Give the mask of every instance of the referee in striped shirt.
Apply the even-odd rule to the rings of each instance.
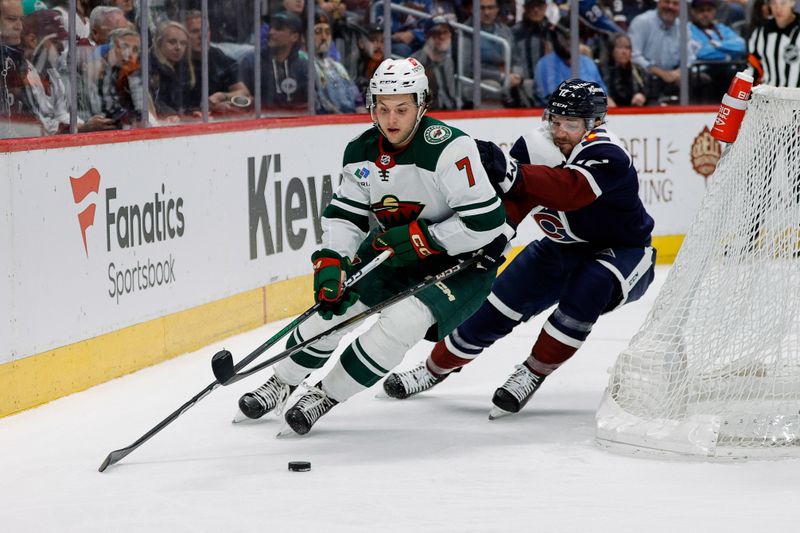
[[[754,71],[755,84],[762,83],[779,87],[800,87],[800,19],[794,9],[796,0],[768,0],[772,16],[765,24],[757,28],[751,36],[748,44],[749,52],[748,63]]]

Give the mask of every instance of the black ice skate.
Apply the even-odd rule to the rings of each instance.
[[[239,407],[241,414],[250,419],[257,419],[274,410],[278,414],[280,414],[288,398],[297,387],[296,385],[289,385],[280,380],[277,376],[273,375],[268,381],[258,388],[251,392],[246,393],[239,399]],[[243,420],[238,414],[234,421],[235,422]]]
[[[489,419],[493,420],[500,417],[519,412],[526,404],[541,385],[545,377],[534,374],[524,365],[516,365],[515,370],[507,380],[504,385],[497,389],[494,394],[492,400],[494,406],[490,412]]]
[[[297,402],[289,409],[285,412],[285,420],[288,427],[298,435],[304,435],[308,433],[317,420],[338,403],[337,401],[329,397],[321,388],[320,383],[313,387],[309,387],[307,392],[303,394]],[[278,436],[282,436],[286,434],[285,428],[279,432]]]
[[[450,373],[439,376],[434,376],[427,368],[425,361],[424,361],[412,369],[404,372],[392,373],[387,376],[383,384],[384,391],[389,397],[397,399],[405,399],[421,392],[427,391],[445,379]],[[453,372],[460,371],[460,368],[453,371]]]

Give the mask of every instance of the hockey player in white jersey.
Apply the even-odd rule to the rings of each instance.
[[[430,98],[424,67],[412,58],[383,61],[371,79],[366,99],[375,125],[348,144],[343,159],[343,180],[323,215],[323,247],[312,255],[315,300],[323,305],[323,310],[291,332],[287,349],[326,330],[336,323],[454,265],[459,258],[489,247],[499,255],[507,240],[505,210],[482,166],[475,142],[462,132],[425,115]],[[297,434],[305,434],[328,410],[377,382],[401,361],[406,352],[422,339],[441,340],[483,303],[495,278],[496,264],[482,259],[482,268],[470,268],[382,311],[376,323],[346,347],[333,369],[315,385],[307,388],[285,415],[286,424]],[[275,373],[263,386],[242,396],[239,403],[242,414],[256,419],[271,411],[279,412],[287,398],[313,370],[322,367],[339,344],[344,332],[313,344],[275,366]],[[342,290],[347,275],[387,248],[394,254],[351,289]],[[370,232],[368,215],[373,214],[380,226]]]

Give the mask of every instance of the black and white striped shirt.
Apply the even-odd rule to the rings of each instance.
[[[779,28],[774,19],[769,19],[764,25],[757,28],[751,36],[748,43],[749,54],[748,61],[755,73],[754,77],[757,82],[779,87],[800,87],[800,14],[786,28]]]

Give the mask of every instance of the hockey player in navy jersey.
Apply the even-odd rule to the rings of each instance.
[[[315,315],[294,330],[287,343],[287,349],[419,282],[456,264],[460,256],[472,254],[492,243],[501,250],[507,241],[505,210],[484,169],[476,143],[464,133],[424,114],[431,100],[424,67],[412,58],[383,61],[372,77],[366,99],[375,125],[348,143],[343,159],[343,180],[323,214],[323,247],[311,256],[314,272],[314,299],[322,305],[322,315]],[[424,338],[440,340],[479,308],[491,289],[497,268],[482,257],[483,268],[469,268],[383,310],[374,324],[346,347],[338,361],[320,382],[308,389],[285,414],[285,421],[294,433],[304,434],[331,408],[379,381],[401,361],[407,350]],[[256,419],[271,411],[279,412],[286,399],[312,371],[324,365],[345,334],[345,330],[317,342],[275,365],[275,375],[259,388],[242,396],[239,405],[243,415]],[[344,279],[359,264],[365,264],[386,248],[394,254],[351,289],[343,290]],[[380,226],[370,232],[369,215],[373,215]]]
[[[383,385],[388,396],[402,399],[430,388],[477,357],[485,349],[519,325],[556,304],[528,355],[494,394],[490,419],[520,411],[548,376],[573,355],[585,341],[600,315],[641,297],[653,280],[656,251],[651,246],[651,233],[654,224],[639,198],[637,173],[628,154],[618,138],[604,127],[608,98],[597,84],[574,79],[563,82],[550,96],[541,127],[519,139],[512,148],[508,162],[497,146],[480,141],[482,160],[492,181],[500,187],[509,219],[517,225],[530,211],[546,237],[528,244],[495,281],[487,301],[468,319],[435,346],[427,360],[410,371],[389,374]]]

